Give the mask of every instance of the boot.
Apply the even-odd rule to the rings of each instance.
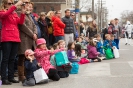
[[[18,66],[18,77],[19,81],[22,81],[26,79],[24,73],[25,69],[24,71],[24,66]]]

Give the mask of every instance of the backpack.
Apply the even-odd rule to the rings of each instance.
[[[72,68],[70,72],[70,74],[78,74],[79,68],[79,64],[77,62],[73,62],[72,64]]]

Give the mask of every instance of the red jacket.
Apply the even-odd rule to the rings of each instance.
[[[64,36],[64,32],[65,24],[61,21],[62,20],[57,17],[52,17],[53,24],[54,34],[53,32],[54,36]]]
[[[20,19],[18,16],[16,12],[14,12],[16,9],[16,7],[14,6],[10,7],[6,12],[5,10],[1,11],[0,12],[0,18],[2,22],[2,36],[1,34],[2,38],[2,42],[10,42],[8,41],[15,42],[20,42],[20,37],[18,28],[18,24],[23,24],[25,19],[25,14],[21,14]]]

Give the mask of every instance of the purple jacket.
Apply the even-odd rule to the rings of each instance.
[[[96,47],[89,45],[87,47],[88,51],[88,55],[90,56],[88,56],[90,59],[97,58],[97,57],[99,53],[97,51]]]
[[[67,53],[68,59],[71,60],[76,56],[71,55],[73,54],[71,53],[76,51],[72,50],[68,50]]]

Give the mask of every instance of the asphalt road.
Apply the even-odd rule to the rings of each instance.
[[[60,81],[56,82],[49,82],[48,84],[38,85],[37,85],[31,88],[133,88],[133,44],[129,45],[125,45],[124,40],[125,39],[121,39],[120,46],[120,58],[116,59],[109,60],[105,60],[101,62],[94,63],[90,63],[85,65],[80,65],[79,74],[71,75],[68,78],[60,79]],[[13,84],[9,86],[8,85],[4,85],[0,86],[0,88],[23,88],[22,84],[20,83],[16,84]]]

